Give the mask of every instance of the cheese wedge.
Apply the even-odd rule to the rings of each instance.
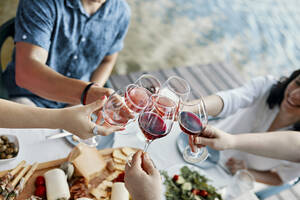
[[[104,170],[106,166],[106,162],[105,161],[101,155],[95,147],[90,147],[85,144],[81,143],[80,142],[69,155],[69,161],[72,162],[75,168],[75,172],[76,174],[84,177],[87,185],[93,178],[94,178],[100,175],[103,170]]]

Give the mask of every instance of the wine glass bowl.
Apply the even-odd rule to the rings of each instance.
[[[161,84],[159,80],[155,77],[149,74],[145,74],[141,76],[136,80],[135,84],[146,89],[152,93],[152,94],[156,94],[158,93],[160,88],[161,88]]]
[[[167,79],[167,80],[162,86],[160,91],[158,92],[170,98],[175,100],[178,105],[180,101],[181,100],[186,100],[190,92],[190,87],[189,83],[185,80],[177,76],[172,76]]]
[[[170,106],[166,105],[161,105],[161,102],[163,98],[165,102],[167,97],[162,96],[158,94],[156,94],[151,96],[150,101],[151,101],[150,105],[152,105],[151,108],[145,109],[141,112],[138,119],[138,123],[140,128],[142,132],[145,137],[145,143],[144,152],[146,152],[151,142],[156,139],[161,138],[167,135],[171,130],[173,125],[175,114],[176,108],[176,104],[174,103],[170,104]],[[162,113],[161,107],[162,108],[164,108]],[[169,101],[173,101],[170,98]]]
[[[208,122],[206,109],[205,106],[203,99],[200,97],[201,98],[197,101],[190,102],[184,101],[180,102],[178,118],[178,122],[180,127],[183,132],[187,134],[192,138],[192,142],[194,141],[194,137],[199,136],[200,136],[202,132],[205,128]],[[202,161],[206,159],[208,155],[208,152],[206,148],[192,148],[188,145],[183,152],[183,156],[186,161],[190,163],[196,163]],[[194,144],[190,144],[190,145],[194,147]]]

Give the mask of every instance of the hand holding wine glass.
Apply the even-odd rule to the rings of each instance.
[[[179,107],[179,111],[178,120],[181,130],[188,135],[193,138],[193,137],[200,136],[204,129],[206,128],[207,124],[207,115],[204,102],[202,98],[200,98],[199,101],[188,102],[186,101],[181,101]],[[183,157],[187,162],[194,163],[202,161],[206,159],[208,155],[207,149],[203,147],[204,148],[192,148],[196,146],[193,144],[194,140],[194,139],[190,140],[191,144],[191,145],[186,147],[183,153]]]

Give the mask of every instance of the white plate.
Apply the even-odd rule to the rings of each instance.
[[[223,185],[220,185],[218,180],[213,176],[205,172],[205,170],[199,168],[192,165],[186,164],[179,164],[165,169],[162,171],[166,171],[170,178],[172,178],[176,173],[177,175],[181,174],[180,171],[181,168],[185,166],[187,166],[190,170],[198,172],[199,174],[204,176],[211,181],[208,182],[208,184],[214,186],[217,190],[217,192],[221,193],[221,189],[223,188]],[[163,184],[162,193],[163,191],[161,200],[166,200],[165,195],[164,195],[166,191],[166,186],[164,185]],[[164,183],[164,177],[162,177]]]

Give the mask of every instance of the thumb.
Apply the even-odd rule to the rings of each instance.
[[[98,100],[90,104],[86,105],[87,108],[91,113],[97,110],[102,109],[102,108],[105,103],[107,99],[106,96],[102,96],[101,99]]]
[[[142,167],[145,171],[146,173],[151,175],[155,173],[155,168],[151,159],[148,154],[149,153],[144,153],[142,157]]]
[[[210,148],[213,144],[214,140],[213,138],[205,138],[200,136],[196,138],[195,141],[194,141],[196,145],[210,146]]]

